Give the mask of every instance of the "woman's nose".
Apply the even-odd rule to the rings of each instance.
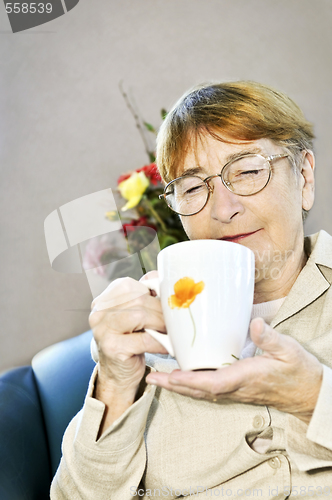
[[[233,218],[241,214],[244,212],[244,207],[242,203],[242,197],[234,193],[225,187],[219,175],[209,180],[209,184],[212,188],[212,192],[209,200],[211,217],[224,223],[230,223]]]

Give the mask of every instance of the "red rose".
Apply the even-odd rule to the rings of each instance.
[[[126,173],[128,174],[123,174],[118,178],[117,183],[118,184],[119,184],[123,181],[127,179],[131,176],[131,173]]]
[[[143,166],[143,167],[137,170],[137,172],[143,171],[147,178],[149,178],[152,183],[152,184],[157,185],[162,180],[156,165],[155,163],[151,163],[151,164]]]
[[[152,164],[146,165],[136,170],[138,173],[142,171],[143,171],[146,177],[150,180],[153,185],[157,185],[158,183],[162,181],[160,174],[155,163],[150,163]],[[117,183],[118,184],[127,179],[131,176],[133,172],[123,174],[118,178]]]
[[[142,216],[138,219],[134,219],[132,220],[128,223],[123,224],[123,229],[126,234],[127,234],[134,231],[134,227],[141,226],[149,227],[157,231],[157,227],[153,224],[148,222],[146,216]]]

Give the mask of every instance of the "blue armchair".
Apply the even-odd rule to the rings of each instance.
[[[83,334],[56,344],[43,350],[34,357],[31,366],[25,366],[8,371],[0,376],[0,500],[49,500],[49,490],[51,481],[60,461],[62,437],[65,429],[72,418],[82,407],[90,376],[95,365],[90,355],[90,342],[93,334],[89,331]]]

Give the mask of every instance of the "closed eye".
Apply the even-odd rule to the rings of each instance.
[[[253,174],[257,175],[258,173],[262,171],[261,169],[258,169],[254,170],[244,171],[240,172],[240,175],[244,175]]]
[[[200,190],[204,187],[206,186],[202,185],[199,185],[194,187],[193,187],[185,191],[185,194],[194,194],[194,193],[199,191]]]
[[[240,171],[235,175],[235,179],[236,177],[247,176],[256,176],[263,172],[265,170],[263,169],[256,169],[254,170],[248,170]]]

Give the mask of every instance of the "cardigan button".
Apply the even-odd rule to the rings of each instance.
[[[253,424],[252,424],[254,428],[258,430],[258,429],[262,429],[264,427],[265,421],[263,417],[259,415],[256,415],[253,420]]]
[[[281,466],[281,462],[279,458],[277,457],[273,457],[275,458],[271,458],[268,462],[271,468],[276,469],[280,468]]]

